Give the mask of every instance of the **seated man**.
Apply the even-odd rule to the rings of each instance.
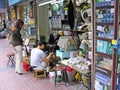
[[[50,59],[53,53],[50,53],[47,57],[43,50],[45,49],[46,44],[43,40],[42,42],[39,42],[36,48],[33,48],[31,52],[31,56],[30,61],[31,59],[30,63],[32,68],[39,67],[49,67],[50,63]]]

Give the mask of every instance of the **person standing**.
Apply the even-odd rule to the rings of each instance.
[[[6,23],[4,19],[3,22],[3,28],[6,29]]]
[[[19,74],[20,75],[24,74],[25,72],[23,68],[22,59],[22,48],[23,42],[20,32],[24,24],[24,22],[20,19],[18,19],[15,24],[12,30],[12,46],[14,47],[16,55],[16,59],[15,72]]]
[[[0,36],[4,37],[5,36],[6,38],[5,33],[6,29],[6,25],[5,20],[1,21],[3,22],[3,26],[2,24],[3,28],[1,29],[0,30]]]

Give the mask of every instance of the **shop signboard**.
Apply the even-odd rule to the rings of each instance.
[[[5,9],[6,7],[5,0],[0,0],[0,9]]]
[[[22,0],[9,0],[9,6],[13,5],[18,2]]]
[[[28,1],[29,0],[9,0],[9,6],[13,6],[21,4]]]

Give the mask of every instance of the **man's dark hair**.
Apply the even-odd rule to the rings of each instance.
[[[46,44],[46,42],[44,41],[40,41],[39,40],[38,45],[40,45],[40,46],[44,44],[45,46]]]

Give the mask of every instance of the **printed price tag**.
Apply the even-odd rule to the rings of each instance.
[[[112,44],[114,45],[117,45],[117,40],[112,40]]]

